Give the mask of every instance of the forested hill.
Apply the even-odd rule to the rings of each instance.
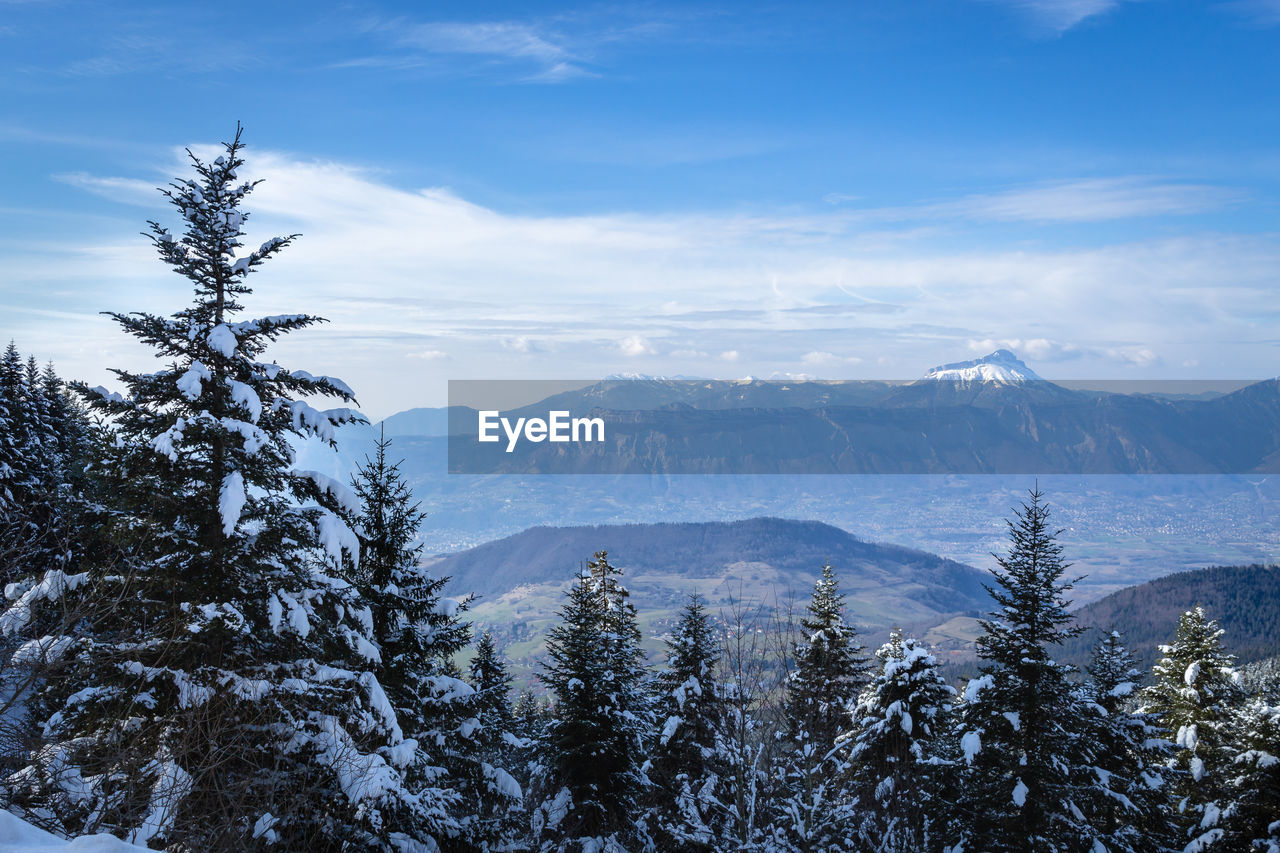
[[[820,522],[767,518],[730,522],[639,524],[568,527],[538,527],[443,558],[431,568],[452,577],[451,589],[492,598],[521,585],[566,582],[573,578],[581,564],[596,551],[604,550],[631,575],[659,573],[676,578],[708,578],[722,575],[728,566],[762,564],[795,581],[793,589],[805,593],[825,562],[832,563],[849,594],[903,595],[937,613],[985,608],[989,600],[982,586],[986,575],[968,566],[927,553],[899,546],[864,541],[843,530]]]
[[[1280,654],[1280,567],[1259,565],[1214,567],[1177,573],[1118,591],[1075,611],[1079,622],[1092,628],[1067,646],[1066,658],[1077,663],[1088,659],[1088,649],[1100,638],[1097,629],[1117,628],[1124,633],[1127,646],[1149,666],[1156,659],[1158,645],[1171,642],[1180,614],[1198,605],[1225,630],[1223,642],[1244,663]]]

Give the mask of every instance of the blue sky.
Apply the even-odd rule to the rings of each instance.
[[[446,378],[583,377],[626,371],[724,376],[912,377],[935,365],[1007,345],[1047,377],[1255,377],[1277,375],[1280,267],[1280,0],[922,0],[817,4],[112,4],[0,1],[0,333],[78,377],[102,382],[106,365],[141,366],[145,355],[96,313],[103,310],[176,310],[188,297],[182,282],[154,261],[138,232],[147,218],[172,219],[152,188],[182,172],[181,147],[207,148],[245,123],[250,172],[267,179],[252,200],[251,238],[301,230],[299,245],[256,277],[251,311],[312,310],[333,322],[280,348],[280,361],[345,376],[372,415],[441,401]]]

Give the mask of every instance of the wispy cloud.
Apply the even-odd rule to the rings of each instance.
[[[859,212],[868,218],[892,221],[934,219],[955,219],[979,222],[1076,223],[1165,216],[1183,216],[1218,210],[1240,200],[1241,192],[1230,188],[1212,185],[1169,181],[1139,176],[1052,181],[988,193],[972,194],[956,200],[924,203],[904,207],[863,209]]]
[[[1280,0],[1230,0],[1219,5],[1221,8],[1254,26],[1267,28],[1280,25]]]
[[[1086,20],[1106,13],[1119,6],[1122,0],[994,0],[1014,8],[1031,18],[1035,24],[1057,34],[1064,33]]]
[[[500,69],[525,82],[558,83],[574,78],[595,75],[586,66],[584,60],[568,47],[566,38],[539,24],[516,21],[471,22],[457,21],[417,23],[396,20],[368,22],[366,32],[385,38],[390,49],[375,55],[338,62],[337,66],[385,66],[406,68],[421,67],[437,62],[442,58],[469,58],[479,62],[481,68]]]

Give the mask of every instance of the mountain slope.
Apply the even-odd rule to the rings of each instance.
[[[1207,568],[1173,574],[1115,592],[1076,611],[1077,621],[1091,629],[1067,646],[1064,658],[1078,663],[1087,662],[1091,647],[1098,641],[1100,631],[1116,627],[1125,634],[1127,646],[1149,667],[1158,655],[1157,646],[1172,641],[1180,614],[1196,606],[1202,606],[1209,617],[1218,620],[1225,633],[1222,639],[1225,645],[1243,663],[1280,655],[1280,566],[1251,565]]]

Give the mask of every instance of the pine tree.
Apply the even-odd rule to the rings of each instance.
[[[470,665],[471,684],[480,697],[481,720],[499,731],[509,731],[513,718],[513,713],[510,701],[511,677],[497,649],[495,639],[490,631],[484,631],[476,644],[476,652]]]
[[[109,486],[112,531],[128,559],[73,575],[52,569],[33,582],[4,615],[2,628],[17,630],[70,593],[110,606],[57,646],[75,665],[69,677],[48,684],[39,699],[48,742],[12,781],[17,802],[61,833],[107,830],[138,842],[191,848],[246,849],[274,842],[291,849],[392,848],[394,840],[420,834],[422,804],[405,788],[403,766],[412,753],[372,668],[380,659],[367,608],[341,578],[345,566],[359,558],[356,538],[343,519],[355,501],[342,485],[292,471],[292,438],[311,435],[332,444],[336,425],[358,418],[350,409],[317,410],[303,398],[354,398],[345,383],[261,360],[275,339],[321,321],[304,314],[235,321],[251,275],[295,239],[278,237],[244,253],[242,203],[255,184],[238,180],[243,145],[237,136],[211,164],[191,155],[195,176],[161,191],[184,221],[180,237],[151,221],[148,234],[161,260],[194,286],[194,302],[173,316],[112,313],[114,320],[170,364],[153,374],[115,370],[126,394],[75,386],[95,411],[109,418],[113,441],[102,473]]]
[[[912,638],[905,638],[898,629],[875,655],[881,667],[854,706],[850,754],[852,793],[856,798],[862,847],[884,853],[907,853],[937,848],[941,833],[935,817],[944,811],[940,796],[942,767],[939,755],[941,740],[948,730],[950,705],[956,693],[939,673],[937,659]]]
[[[1091,819],[1100,843],[1108,850],[1138,853],[1159,847],[1169,836],[1161,809],[1165,802],[1164,752],[1158,721],[1150,714],[1129,709],[1142,676],[1118,631],[1111,629],[1095,647],[1084,687],[1086,701],[1084,723],[1092,745],[1093,764],[1085,768],[1080,781],[1082,806]]]
[[[727,844],[730,813],[729,769],[723,732],[726,716],[725,690],[716,677],[721,655],[711,621],[696,593],[684,608],[673,635],[666,641],[668,656],[666,668],[657,676],[657,718],[663,725],[653,752],[651,779],[653,783],[651,819],[660,850],[720,850]]]
[[[1173,776],[1174,822],[1184,843],[1198,843],[1203,850],[1224,835],[1218,821],[1229,800],[1227,781],[1232,759],[1231,731],[1234,714],[1243,703],[1243,695],[1237,683],[1233,657],[1224,650],[1221,640],[1223,633],[1215,621],[1208,619],[1202,608],[1197,607],[1182,614],[1173,644],[1161,646],[1162,657],[1152,669],[1154,683],[1141,693],[1144,710],[1155,715],[1177,747],[1168,763]]]
[[[363,599],[370,603],[372,630],[382,655],[378,675],[405,736],[417,745],[407,769],[409,787],[420,801],[428,805],[422,826],[444,850],[498,850],[510,841],[512,813],[520,800],[520,792],[500,765],[492,764],[488,749],[502,730],[489,728],[484,714],[486,696],[461,680],[453,658],[470,643],[470,627],[459,618],[469,602],[443,597],[448,578],[434,578],[418,565],[423,547],[415,541],[425,516],[395,463],[387,457],[391,442],[383,434],[376,443],[373,456],[359,466],[351,485],[360,505],[357,519],[362,555],[355,581]]]
[[[1230,801],[1222,816],[1222,830],[1221,849],[1259,851],[1263,853],[1280,853],[1280,707],[1258,696],[1239,711],[1234,727],[1233,755],[1228,774],[1228,794]]]
[[[480,775],[475,813],[484,830],[481,834],[490,844],[489,849],[498,849],[499,844],[508,843],[519,834],[519,824],[528,825],[522,812],[523,786],[509,770],[522,758],[517,748],[520,741],[513,734],[514,720],[509,696],[512,679],[498,650],[492,634],[486,630],[476,644],[476,653],[470,664],[470,682],[476,693],[479,727],[476,733],[476,757],[479,761]]]
[[[25,520],[19,510],[25,503],[28,482],[29,465],[25,453],[28,433],[27,398],[22,360],[15,343],[11,340],[0,358],[0,518],[17,528],[9,536],[26,536]]]
[[[1073,669],[1054,660],[1054,647],[1079,633],[1068,611],[1072,581],[1063,579],[1066,568],[1056,531],[1048,527],[1049,510],[1040,491],[1036,489],[1008,523],[1010,546],[1006,556],[996,556],[995,585],[988,589],[999,609],[980,623],[984,633],[977,640],[982,675],[968,683],[960,713],[959,733],[964,765],[960,777],[957,833],[966,850],[1003,851],[1063,851],[1089,847],[1090,830],[1079,804],[1078,767],[1091,761],[1082,727],[1083,714],[1079,696],[1070,678]]]
[[[591,853],[636,853],[652,846],[639,820],[639,799],[650,783],[642,770],[651,724],[650,702],[645,692],[646,673],[636,612],[621,581],[621,572],[609,563],[606,552],[600,551],[589,561],[570,590],[558,624],[549,631],[546,663],[539,677],[552,693],[556,706],[538,744],[538,762],[533,771],[534,800],[533,827],[537,850]]]
[[[848,800],[841,788],[848,776],[843,758],[835,749],[837,738],[850,727],[850,710],[866,681],[869,662],[856,638],[856,630],[843,620],[844,601],[833,569],[829,563],[823,569],[801,624],[806,640],[796,648],[795,669],[787,684],[785,719],[790,750],[780,769],[785,793],[781,799],[776,826],[778,843],[806,853],[845,850],[852,843]]]

